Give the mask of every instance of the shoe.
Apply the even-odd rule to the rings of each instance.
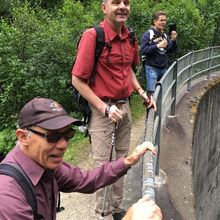
[[[101,217],[101,214],[99,213],[95,215],[95,219],[98,220],[102,219],[107,220],[114,220],[113,216],[112,215],[112,214],[105,215],[104,217]]]
[[[125,216],[126,212],[125,210],[120,210],[122,211],[118,213],[114,213],[113,216],[114,220],[120,220]]]

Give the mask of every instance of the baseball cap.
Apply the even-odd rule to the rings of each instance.
[[[34,98],[26,104],[24,106],[20,112],[19,117],[18,126],[21,128],[26,128],[35,125],[45,129],[52,130],[54,130],[59,129],[71,124],[79,126],[82,124],[80,120],[70,117],[69,115],[59,103],[53,100],[52,100],[45,98]]]

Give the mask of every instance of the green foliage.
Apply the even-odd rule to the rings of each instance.
[[[39,6],[45,9],[50,10],[55,9],[57,7],[61,6],[63,4],[63,0],[30,0],[28,1],[32,7]],[[23,2],[25,1],[20,1]]]
[[[5,17],[9,16],[10,12],[10,11],[12,7],[13,0],[1,0],[0,5],[0,17],[4,16]]]
[[[145,113],[146,115],[146,108],[141,97],[137,94],[136,93],[132,94],[130,102],[132,117],[132,122],[135,122],[139,120],[137,119],[140,119]]]
[[[6,129],[1,132],[0,133],[0,153],[6,154],[14,147],[16,139],[15,136],[15,130],[13,129]]]
[[[32,10],[28,4],[17,7],[12,11],[13,19],[12,24],[3,20],[0,25],[1,30],[0,39],[0,91],[0,108],[2,113],[0,117],[1,122],[0,129],[5,128],[16,119],[19,111],[26,102],[37,96],[52,98],[59,101],[69,112],[73,107],[72,96],[70,91],[67,86],[71,79],[70,72],[71,66],[74,59],[74,52],[77,39],[75,39],[74,32],[78,33],[89,23],[90,19],[84,14],[82,6],[78,3],[74,4],[71,0],[63,6],[62,12],[65,16],[53,19],[48,12],[40,8],[36,10]],[[76,15],[75,21],[80,21],[79,26],[71,24],[74,19],[74,15]]]
[[[72,111],[76,107],[72,100],[72,94],[68,87],[71,78],[70,73],[71,67],[75,57],[77,43],[82,31],[88,27],[98,23],[104,18],[103,13],[100,7],[100,1],[94,0],[83,1],[71,0],[2,0],[0,3],[0,104],[0,131],[4,132],[1,136],[1,145],[6,139],[9,129],[15,129],[18,113],[24,104],[28,101],[37,96],[47,97],[59,101],[68,111]],[[168,24],[177,23],[178,41],[178,58],[190,50],[200,49],[212,45],[220,45],[220,24],[219,20],[220,14],[220,0],[194,0],[190,1],[180,0],[136,0],[131,2],[131,14],[128,22],[128,26],[133,27],[137,34],[139,40],[144,32],[148,30],[151,25],[151,21],[152,13],[158,10],[166,11],[168,15]]]
[[[220,16],[220,1],[218,0],[212,0],[214,1],[206,0],[198,0],[196,4],[201,13],[201,15],[204,19],[204,31],[205,35],[209,37],[209,45],[219,45],[220,43],[220,36],[219,38],[220,32],[220,24],[219,20]]]
[[[100,1],[94,0],[96,1],[91,1],[91,4],[87,4],[85,7],[85,10],[93,16],[94,20],[94,22],[89,25],[92,25],[99,24],[101,20],[105,19],[104,18],[104,15],[101,9],[101,6]]]
[[[88,26],[93,22],[93,18],[91,15],[91,14],[85,12],[83,5],[79,2],[71,0],[66,0],[64,3],[62,10],[60,10],[60,16],[62,16],[62,22],[65,28],[69,28],[71,33],[73,34],[75,33],[79,38],[79,35],[84,28]]]
[[[148,1],[144,0],[137,0],[131,2],[131,13],[128,22],[128,26],[133,27],[136,32],[138,39],[140,39],[143,33],[148,30],[151,25],[151,18],[152,16],[151,9],[150,9]]]
[[[75,136],[74,137],[71,141],[67,150],[65,154],[65,161],[67,161],[71,163],[76,164],[78,163],[78,157],[83,150],[84,149],[89,145],[89,138],[84,136],[86,135],[77,131]]]

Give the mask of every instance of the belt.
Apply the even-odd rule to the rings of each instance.
[[[123,102],[126,103],[128,99],[129,98],[115,99],[105,98],[101,98],[101,100],[109,104],[115,103],[113,104],[117,103],[115,104],[119,103],[123,104]]]

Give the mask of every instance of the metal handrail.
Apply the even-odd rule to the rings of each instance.
[[[190,91],[193,84],[198,79],[206,76],[207,79],[209,79],[212,73],[220,70],[220,46],[216,46],[190,52],[179,58],[170,66],[161,79],[156,85],[156,88],[154,94],[154,99],[157,105],[157,113],[151,108],[148,113],[148,117],[146,121],[146,127],[144,137],[144,141],[151,141],[156,147],[158,151],[157,157],[151,154],[153,153],[148,152],[144,155],[143,160],[143,164],[142,171],[143,169],[142,182],[142,196],[147,195],[151,197],[155,202],[155,178],[159,173],[160,140],[162,126],[164,123],[167,115],[175,116],[176,112],[176,105],[182,96],[186,91]]]

